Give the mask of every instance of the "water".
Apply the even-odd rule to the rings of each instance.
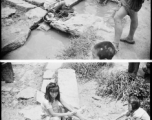
[[[57,54],[61,53],[61,51],[70,44],[70,39],[68,35],[62,32],[57,31],[52,29],[47,32],[42,31],[38,30],[32,31],[31,35],[26,43],[21,47],[9,53],[2,58],[5,59],[17,59],[21,60],[34,59],[57,59],[56,56]],[[85,0],[83,1],[74,7],[74,9],[77,13],[82,14],[93,14],[102,17],[106,14],[107,11],[116,6],[117,5],[111,2],[110,2],[105,6],[101,6],[103,5],[99,4],[94,0]]]

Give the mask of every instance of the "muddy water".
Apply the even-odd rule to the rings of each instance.
[[[58,54],[66,47],[70,44],[70,37],[65,34],[61,32],[55,30],[51,30],[47,32],[35,30],[36,31],[32,31],[32,33],[25,45],[7,54],[3,59],[57,59],[56,56]],[[75,11],[80,14],[84,13],[85,14],[92,14],[103,17],[106,13],[106,12],[112,8],[113,8],[117,5],[114,3],[110,2],[105,6],[103,6],[99,4],[94,0],[85,0],[74,7]]]

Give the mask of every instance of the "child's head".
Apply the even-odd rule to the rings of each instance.
[[[45,97],[49,102],[52,102],[53,99],[55,99],[59,101],[60,101],[60,97],[59,86],[55,83],[50,83],[46,86],[46,90]]]
[[[128,109],[129,111],[133,111],[137,110],[140,106],[140,100],[135,96],[129,96],[128,103]]]

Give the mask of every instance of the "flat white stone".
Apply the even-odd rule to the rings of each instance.
[[[23,10],[23,9],[28,10],[36,7],[36,6],[22,0],[6,0],[6,2],[12,5],[14,5],[18,7]]]
[[[56,63],[58,62],[54,63],[48,63],[46,67],[46,69],[52,70],[53,71],[54,70],[55,71],[61,67],[63,63],[62,62]]]
[[[55,72],[54,72],[51,70],[47,70],[48,71],[45,71],[43,76],[44,80],[46,78],[52,78]]]
[[[43,8],[38,7],[33,9],[32,9],[25,13],[27,14],[25,14],[28,18],[32,19],[30,18],[36,17],[41,18],[45,15],[47,11],[42,9]]]
[[[46,91],[46,86],[51,82],[53,82],[54,84],[55,80],[56,79],[52,79],[50,80],[43,80],[42,87],[41,88],[41,92],[45,93]]]
[[[79,104],[79,95],[78,90],[76,77],[75,72],[73,69],[59,69],[58,72],[58,84],[60,88],[60,95],[63,100],[64,101],[68,104],[74,107],[80,108],[78,107],[80,107]]]

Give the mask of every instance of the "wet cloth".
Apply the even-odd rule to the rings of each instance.
[[[136,119],[136,118],[140,118],[142,120],[150,120],[150,116],[148,114],[144,109],[140,108],[139,108],[133,113],[132,117]]]
[[[143,4],[144,0],[121,0],[121,4],[125,7],[127,11],[132,10],[136,12],[137,12],[141,9],[142,5],[142,2]]]
[[[51,103],[48,100],[44,99],[43,102],[41,104],[43,115],[50,116],[48,112],[49,109],[53,109],[53,110],[55,113],[62,113],[62,104],[58,100],[54,101],[54,103],[53,104]],[[50,117],[50,118],[52,118]],[[53,117],[53,116],[52,116]]]

